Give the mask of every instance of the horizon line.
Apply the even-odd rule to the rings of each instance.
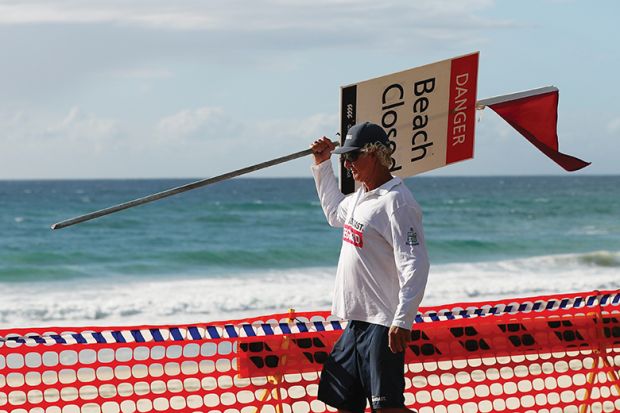
[[[424,174],[405,178],[403,179],[426,178],[517,178],[570,177],[620,177],[620,173],[579,174],[577,175],[567,172],[563,174],[527,174],[519,175],[515,174],[481,175],[472,174],[462,175],[432,175]],[[0,177],[0,182],[50,181],[119,181],[140,180],[144,181],[149,180],[185,180],[208,179],[209,177],[204,178],[194,177],[88,177],[66,178],[40,178],[36,177],[30,178],[4,178]],[[229,180],[250,179],[314,179],[310,176],[245,176],[232,178]]]

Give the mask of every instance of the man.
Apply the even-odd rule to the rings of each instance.
[[[380,126],[367,122],[350,127],[343,146],[337,149],[329,139],[322,137],[311,145],[314,157],[313,173],[320,201],[328,223],[335,227],[343,227],[343,239],[337,272],[332,309],[333,315],[350,321],[324,365],[317,398],[341,412],[363,413],[368,399],[373,410],[380,413],[412,412],[404,406],[404,352],[411,335],[410,331],[425,289],[429,267],[421,220],[422,214],[419,206],[401,179],[391,175],[389,169],[391,164],[388,137]],[[341,154],[344,164],[360,187],[355,193],[345,197],[338,188],[329,159],[332,153]]]

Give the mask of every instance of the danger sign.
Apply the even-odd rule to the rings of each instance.
[[[404,178],[473,157],[477,75],[479,53],[471,54],[348,85],[341,88],[341,141],[345,137],[349,128],[359,122],[369,121],[381,125],[389,136],[392,153],[391,174]],[[343,193],[351,193],[354,189],[353,179],[341,163],[340,185]]]

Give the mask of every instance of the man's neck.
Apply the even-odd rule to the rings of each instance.
[[[371,191],[381,186],[393,178],[388,169],[386,169],[382,172],[368,181],[363,183],[364,186],[367,191]]]

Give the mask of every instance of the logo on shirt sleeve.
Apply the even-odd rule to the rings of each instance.
[[[407,234],[407,236],[406,245],[413,246],[419,245],[419,240],[418,242],[417,234],[413,228],[410,228],[410,229]]]
[[[345,224],[343,231],[343,241],[347,242],[359,248],[363,248],[363,232],[354,229],[351,225]]]

